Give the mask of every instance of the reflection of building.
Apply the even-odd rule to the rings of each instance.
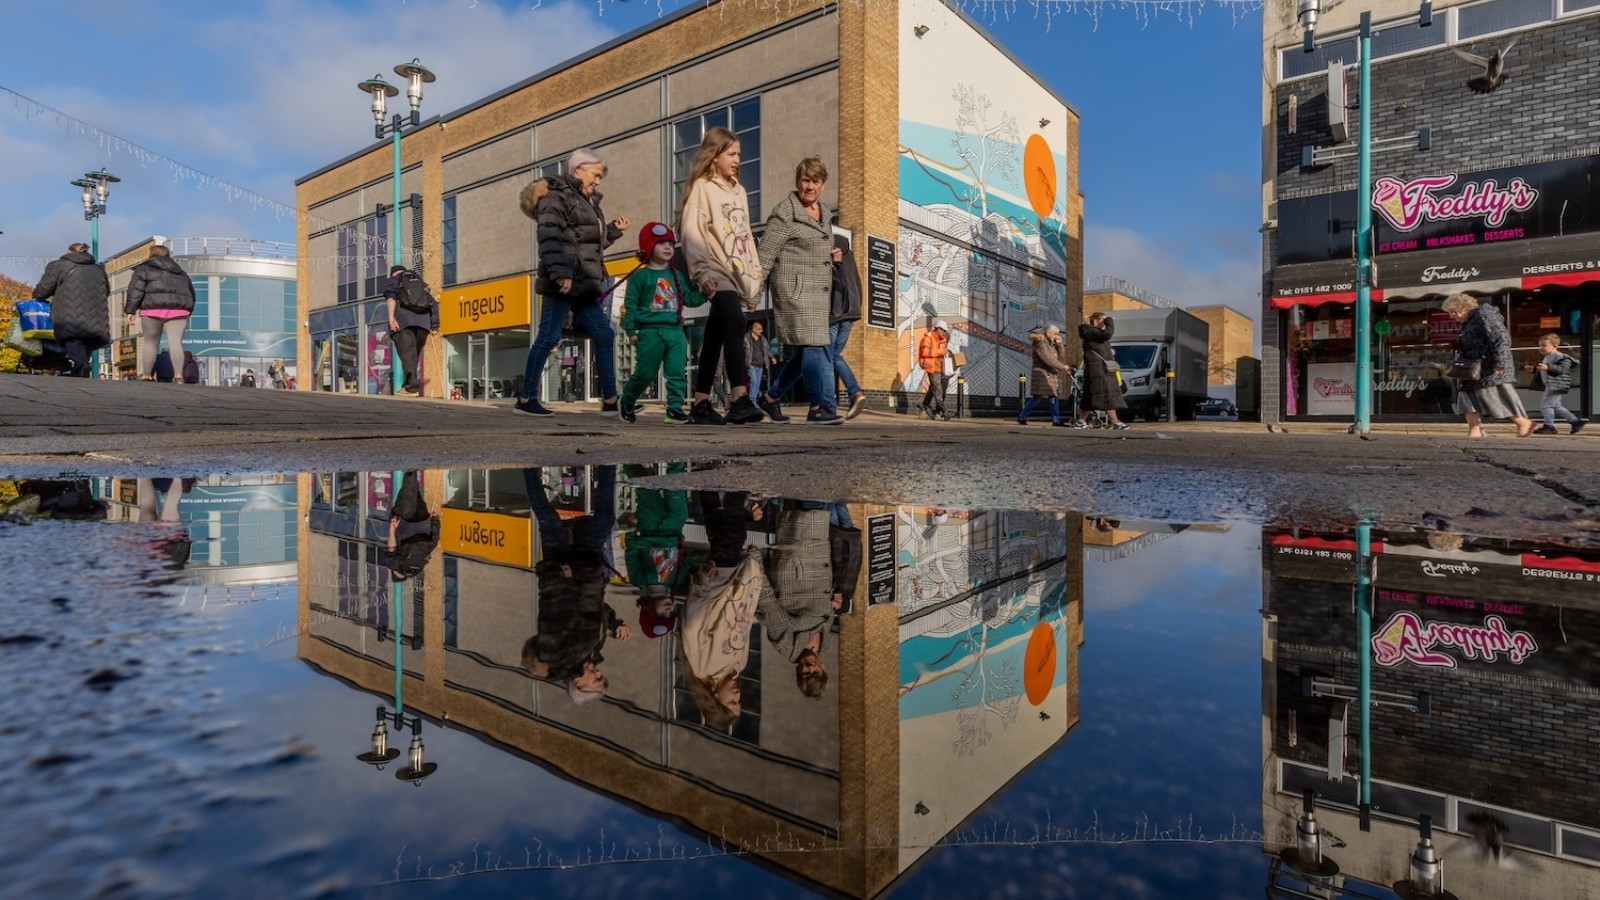
[[[112,478],[106,497],[111,521],[180,522],[193,546],[186,563],[186,581],[202,585],[240,588],[288,582],[296,574],[295,482],[278,475],[211,476],[201,479],[157,478]]]
[[[545,469],[537,485],[517,472],[424,472],[425,496],[444,524],[440,548],[402,598],[406,707],[522,752],[577,783],[635,804],[692,832],[741,845],[799,880],[857,897],[876,895],[1064,736],[1077,720],[1077,650],[1082,641],[1082,571],[1075,522],[1038,514],[957,513],[970,564],[933,609],[855,602],[838,619],[821,655],[832,677],[819,702],[800,694],[792,665],[769,645],[757,622],[739,723],[723,731],[707,727],[680,687],[678,635],[606,643],[607,696],[580,708],[561,685],[531,675],[522,663],[523,645],[539,622],[541,545],[525,491],[542,488],[564,521],[596,509],[598,480],[590,470]],[[387,651],[388,581],[374,566],[386,509],[387,473],[304,476],[299,654],[319,669],[384,697],[395,677]],[[885,556],[868,554],[854,596],[865,597],[873,575],[897,567],[896,510],[851,506],[848,513],[866,537],[888,520]],[[612,582],[605,586],[605,600],[631,627],[637,617],[634,588]],[[941,703],[959,679],[977,683],[992,680],[967,693],[973,702]],[[686,528],[685,551],[703,549],[704,521]],[[761,546],[774,539],[752,523],[746,540]],[[978,701],[1010,713],[975,718]],[[927,673],[923,688],[910,685],[905,673]]]
[[[1599,8],[1588,2],[1526,3],[1519,0],[1438,0],[1430,26],[1419,25],[1417,4],[1322,4],[1315,52],[1305,53],[1294,4],[1272,5],[1263,17],[1262,165],[1262,414],[1269,418],[1330,416],[1348,420],[1354,415],[1354,237],[1359,203],[1370,203],[1377,274],[1372,293],[1373,420],[1452,418],[1450,385],[1437,374],[1452,361],[1457,326],[1440,308],[1445,297],[1462,291],[1491,304],[1507,319],[1518,365],[1532,362],[1540,335],[1555,332],[1583,362],[1577,373],[1593,373],[1600,260],[1593,251],[1600,226],[1600,162],[1589,129],[1572,126],[1590,118],[1600,87],[1600,67],[1564,68],[1571,47],[1594,38]],[[1373,10],[1370,109],[1373,140],[1391,145],[1373,158],[1372,196],[1355,197],[1356,161],[1355,65],[1360,13]],[[1486,57],[1515,43],[1505,80],[1490,93],[1476,94],[1466,83],[1475,73],[1453,50]],[[1594,415],[1599,381],[1582,374],[1566,402],[1572,410]],[[1345,156],[1329,163],[1305,158],[1316,149]],[[1429,151],[1415,152],[1419,129],[1429,129]],[[1523,402],[1537,408],[1538,393],[1526,392]]]
[[[111,288],[110,301],[114,334],[112,359],[116,378],[132,375],[137,367],[138,326],[128,326],[121,311],[133,267],[148,258],[149,246],[163,243],[194,282],[196,306],[182,340],[185,351],[192,352],[200,364],[200,377],[203,384],[235,386],[247,369],[253,371],[258,387],[271,387],[267,374],[271,361],[281,360],[293,377],[296,357],[295,332],[296,289],[294,247],[279,242],[242,239],[152,237],[106,259]],[[173,360],[176,377],[181,380],[183,359]]]
[[[949,1],[927,0],[844,4],[801,0],[791,3],[690,4],[566,63],[442,116],[403,136],[402,196],[421,198],[402,213],[401,248],[440,296],[444,340],[428,343],[426,393],[489,400],[518,392],[538,312],[530,276],[536,265],[533,224],[518,211],[518,193],[534,178],[559,174],[573,149],[591,146],[608,159],[604,213],[629,216],[635,230],[609,249],[613,274],[630,270],[639,225],[672,220],[699,142],[711,127],[728,127],[741,137],[750,221],[759,231],[771,210],[794,186],[795,164],[816,153],[832,172],[824,197],[851,236],[866,290],[865,317],[845,353],[869,392],[921,391],[921,371],[909,356],[934,317],[954,323],[969,393],[1014,395],[1015,377],[1028,369],[1027,330],[1037,324],[1075,320],[1081,275],[1081,202],[1077,172],[1078,115]],[[316,390],[382,392],[388,354],[380,294],[390,259],[388,214],[376,208],[393,202],[388,142],[364,148],[299,180],[302,299],[309,328],[302,364]],[[546,399],[593,399],[597,389],[584,339],[559,347],[538,391]],[[698,347],[702,312],[690,311],[689,338]],[[632,352],[621,343],[618,367],[625,372]]]
[[[1086,516],[1083,520],[1082,532],[1086,558],[1104,562],[1125,558],[1178,533],[1188,530],[1211,532],[1226,532],[1229,526],[1222,524],[1196,524],[1159,522]]]
[[[1586,896],[1600,876],[1600,812],[1594,804],[1594,785],[1600,782],[1600,754],[1594,753],[1593,724],[1600,713],[1600,584],[1592,580],[1600,561],[1552,548],[1442,534],[1374,534],[1373,695],[1407,701],[1402,705],[1376,705],[1372,712],[1373,831],[1360,832],[1355,813],[1359,751],[1356,701],[1327,696],[1330,684],[1354,691],[1359,682],[1352,586],[1355,580],[1354,541],[1348,537],[1266,532],[1262,535],[1267,579],[1264,636],[1264,822],[1267,835],[1293,835],[1301,790],[1314,787],[1320,793],[1318,817],[1349,846],[1331,851],[1348,875],[1383,885],[1407,878],[1407,858],[1417,839],[1417,815],[1432,815],[1437,843],[1446,850],[1460,840],[1437,832],[1466,833],[1468,816],[1487,813],[1504,821],[1513,852],[1538,851],[1537,868],[1511,872],[1476,865],[1467,857],[1448,857],[1445,884],[1459,895],[1501,897]],[[1427,711],[1405,709],[1425,692]],[[1311,678],[1324,686],[1307,690]]]

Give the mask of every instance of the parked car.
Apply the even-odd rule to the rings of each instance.
[[[1238,417],[1238,410],[1236,404],[1229,400],[1217,398],[1208,398],[1200,404],[1196,412],[1197,416],[1206,417]]]

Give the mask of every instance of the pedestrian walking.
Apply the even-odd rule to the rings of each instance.
[[[418,396],[421,392],[418,362],[429,335],[439,335],[440,315],[437,301],[417,273],[401,265],[395,265],[390,268],[384,291],[393,356],[392,365],[400,365],[404,379],[396,393],[408,396]]]
[[[862,289],[855,261],[848,241],[841,235],[834,235],[833,240],[836,253],[832,265],[833,272],[830,305],[830,342],[835,376],[849,402],[844,417],[851,420],[865,410],[866,396],[843,355],[855,323],[862,317]]]
[[[184,384],[199,384],[201,379],[199,364],[192,351],[184,351],[184,363],[182,369],[182,379]]]
[[[1503,318],[1491,304],[1481,304],[1469,294],[1459,293],[1445,299],[1441,308],[1462,327],[1457,339],[1455,367],[1476,368],[1476,377],[1460,377],[1455,410],[1466,419],[1469,438],[1483,438],[1482,419],[1509,419],[1517,425],[1517,435],[1522,438],[1531,435],[1535,426],[1528,417],[1513,383],[1515,368],[1509,332]]]
[[[795,189],[772,209],[760,246],[760,266],[772,290],[775,332],[786,347],[786,359],[773,376],[768,392],[760,396],[757,404],[775,424],[789,421],[777,400],[802,380],[810,403],[805,424],[840,424],[844,421],[836,409],[835,375],[830,326],[833,265],[841,256],[832,243],[830,212],[820,198],[829,173],[819,157],[808,157],[800,162],[795,172]]]
[[[630,223],[626,215],[607,222],[601,208],[603,195],[596,189],[609,170],[603,159],[594,151],[583,147],[568,156],[565,174],[536,180],[522,190],[521,211],[537,222],[538,270],[535,287],[540,295],[540,317],[537,334],[527,354],[521,391],[513,411],[522,415],[549,416],[554,414],[539,402],[538,393],[545,365],[560,340],[569,314],[576,329],[586,333],[593,343],[594,362],[599,374],[603,416],[619,411],[614,362],[614,334],[606,308],[604,251],[624,234]]]
[[[272,388],[280,390],[287,389],[287,373],[281,360],[275,359],[269,365],[267,372],[268,381]],[[418,354],[422,350],[419,345]],[[416,368],[413,364],[413,373]]]
[[[1032,365],[1029,382],[1030,396],[1017,417],[1018,425],[1027,425],[1029,415],[1041,400],[1047,399],[1053,426],[1061,427],[1066,425],[1060,413],[1060,384],[1071,375],[1072,369],[1065,359],[1063,341],[1060,330],[1056,325],[1049,325],[1041,332],[1035,332],[1029,336],[1032,343]]]
[[[630,343],[638,349],[633,374],[622,388],[618,405],[620,417],[628,423],[637,422],[637,400],[655,381],[659,372],[666,386],[666,407],[663,421],[667,424],[686,424],[690,419],[684,408],[687,395],[687,368],[689,344],[683,328],[683,307],[700,307],[709,301],[671,264],[676,252],[676,236],[666,224],[652,221],[640,230],[640,255],[645,262],[628,278],[622,325]]]
[[[110,332],[108,306],[109,286],[105,270],[88,251],[88,244],[72,243],[62,257],[47,264],[40,280],[34,289],[31,299],[49,301],[55,338],[72,364],[67,376],[88,378],[92,375],[89,360],[90,353],[110,345]]]
[[[138,376],[143,380],[153,380],[155,360],[160,348],[161,338],[165,334],[167,349],[174,359],[182,354],[182,338],[195,306],[195,290],[189,275],[171,256],[169,247],[161,245],[150,246],[148,258],[134,267],[125,295],[123,310],[130,325],[137,323],[141,325],[141,337],[138,347]]]
[[[770,383],[766,375],[768,365],[772,360],[769,350],[763,321],[750,321],[746,339],[746,349],[747,367],[749,375],[748,390],[750,394],[758,397],[762,394],[763,386]]]
[[[1079,334],[1083,349],[1083,387],[1078,418],[1073,423],[1074,428],[1087,428],[1087,413],[1091,411],[1104,411],[1111,428],[1125,430],[1131,427],[1118,419],[1117,410],[1127,409],[1119,369],[1110,342],[1115,332],[1114,320],[1103,312],[1090,313],[1086,323],[1079,325]]]
[[[155,380],[159,383],[173,383],[176,374],[169,351],[164,349],[157,356],[154,369]]]
[[[948,387],[950,360],[949,339],[949,324],[944,320],[940,319],[935,321],[932,327],[920,340],[918,346],[918,363],[923,372],[927,387],[920,408],[925,415],[936,420],[949,418],[944,405],[944,397]]]
[[[691,168],[680,207],[679,226],[692,283],[710,297],[711,309],[706,321],[690,416],[692,423],[705,425],[748,424],[761,421],[765,416],[749,396],[747,362],[744,349],[745,313],[755,309],[763,280],[760,260],[749,222],[750,211],[746,189],[738,182],[742,148],[736,136],[725,128],[715,127],[706,132]],[[725,419],[711,406],[709,395],[720,358],[732,389]]]
[[[1542,426],[1534,432],[1540,434],[1557,434],[1554,421],[1557,416],[1569,424],[1571,434],[1578,434],[1587,424],[1564,406],[1564,397],[1571,385],[1571,371],[1579,364],[1576,359],[1560,350],[1560,336],[1552,333],[1542,336],[1539,345],[1541,356],[1540,362],[1524,367],[1533,373],[1533,388],[1542,390],[1541,404]]]
[[[239,379],[238,386],[244,388],[254,388],[258,386],[256,376],[252,369],[247,368]]]

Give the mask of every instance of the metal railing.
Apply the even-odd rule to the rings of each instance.
[[[292,260],[296,259],[296,245],[292,243],[240,238],[190,237],[167,239],[166,244],[173,256],[182,257],[205,256],[237,256],[271,259]]]
[[[1178,303],[1143,289],[1117,277],[1104,275],[1085,280],[1085,292],[1112,291],[1142,302],[1154,308],[1180,308]]]

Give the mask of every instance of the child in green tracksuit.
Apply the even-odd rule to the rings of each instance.
[[[638,412],[637,400],[654,381],[659,370],[663,373],[666,387],[666,408],[664,422],[668,424],[685,424],[689,420],[683,408],[687,395],[688,342],[682,327],[682,308],[704,305],[709,300],[671,265],[676,249],[676,239],[671,229],[663,223],[649,223],[640,230],[640,256],[644,263],[629,278],[626,289],[622,328],[637,349],[636,364],[632,375],[620,391],[619,414],[625,422],[636,423]]]

